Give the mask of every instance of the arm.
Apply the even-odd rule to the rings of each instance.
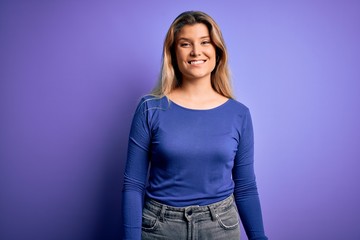
[[[264,231],[260,202],[255,179],[254,166],[254,142],[252,122],[250,113],[248,110],[245,116],[244,116],[242,128],[240,133],[240,137],[238,149],[234,162],[233,175],[233,179],[235,184],[234,193],[236,203],[240,217],[249,240],[267,240]]]
[[[147,112],[144,108],[144,102],[141,102],[138,107],[135,113],[131,127],[129,139],[127,160],[124,174],[123,197],[122,205],[123,215],[122,213],[123,221],[123,239],[128,240],[141,240],[141,235],[142,211],[143,205],[143,196],[145,188],[149,163],[148,155],[150,140],[150,131],[147,122]]]

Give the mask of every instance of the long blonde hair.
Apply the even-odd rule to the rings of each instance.
[[[158,84],[152,92],[151,95],[158,97],[161,97],[166,95],[176,88],[181,85],[182,76],[177,64],[175,52],[175,44],[176,36],[183,26],[188,25],[193,25],[197,23],[202,23],[206,25],[210,34],[211,40],[215,46],[217,59],[215,67],[211,74],[211,83],[214,90],[225,97],[234,98],[230,81],[230,75],[228,65],[228,56],[224,40],[219,27],[216,23],[210,16],[203,12],[197,11],[188,11],[180,14],[172,23],[166,35],[163,47],[162,65],[161,72]]]

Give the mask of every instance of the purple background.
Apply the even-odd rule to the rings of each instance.
[[[360,2],[347,0],[319,1],[197,1],[184,0],[180,1],[23,1],[0,1],[0,240],[38,239],[55,240],[121,239],[120,221],[122,177],[126,155],[127,141],[132,115],[140,96],[150,91],[158,76],[160,65],[163,38],[172,20],[182,11],[195,9],[207,12],[218,22],[223,31],[230,55],[230,62],[237,99],[250,107],[254,120],[256,143],[256,171],[266,231],[270,239],[284,240],[323,239],[360,239],[360,196],[359,191],[360,143]]]

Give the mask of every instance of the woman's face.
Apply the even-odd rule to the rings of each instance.
[[[193,25],[186,25],[181,29],[177,35],[175,49],[176,57],[178,66],[183,78],[182,81],[186,80],[203,79],[207,78],[211,79],[211,73],[214,69],[216,64],[216,52],[215,47],[212,42],[210,36],[208,29],[206,25],[201,23],[198,23]]]

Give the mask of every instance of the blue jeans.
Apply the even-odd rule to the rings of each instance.
[[[238,240],[240,239],[239,215],[232,195],[231,196],[222,201],[212,204],[203,206],[174,207],[161,204],[151,199],[146,199],[143,211],[142,224],[142,240],[205,240],[215,239]]]

